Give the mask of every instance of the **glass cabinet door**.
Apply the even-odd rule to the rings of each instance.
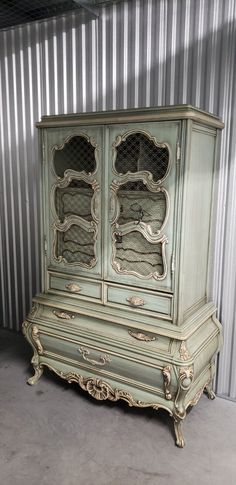
[[[124,127],[109,127],[110,144],[109,159],[109,197],[110,201],[109,214],[110,227],[107,233],[108,248],[107,259],[106,278],[115,282],[154,288],[171,290],[172,283],[170,266],[174,248],[173,238],[175,183],[176,150],[179,127],[178,123],[163,123],[131,125]]]
[[[48,149],[50,153],[49,181],[50,207],[50,233],[49,238],[50,242],[49,265],[52,269],[62,270],[71,273],[101,276],[101,169],[100,164],[102,129],[77,129],[73,133],[73,129],[48,132]]]

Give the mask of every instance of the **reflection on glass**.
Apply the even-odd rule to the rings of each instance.
[[[120,174],[125,174],[129,172],[133,173],[141,171],[147,171],[151,173],[153,177],[153,181],[156,182],[164,177],[167,173],[169,162],[169,152],[167,147],[157,147],[148,137],[141,133],[135,133],[128,136],[117,148],[115,167],[116,171]]]
[[[73,170],[79,172],[83,172],[83,171],[87,174],[93,173],[95,171],[96,167],[95,155],[94,154],[95,148],[82,136],[74,136],[67,142],[61,150],[55,150],[54,155],[54,168],[57,176],[64,178],[64,172],[68,169]]]

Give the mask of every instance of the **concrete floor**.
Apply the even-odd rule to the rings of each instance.
[[[173,439],[172,422],[168,415],[150,410],[131,409],[125,404],[100,403],[90,398],[74,384],[70,385],[46,370],[36,387],[26,386],[26,379],[32,374],[29,364],[32,352],[30,347],[22,336],[1,330],[0,339],[0,485],[7,485],[165,485],[236,485],[236,404],[219,398],[209,401],[205,395],[188,415],[184,427],[186,446],[183,450],[176,447]]]

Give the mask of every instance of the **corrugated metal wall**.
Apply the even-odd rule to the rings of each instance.
[[[1,156],[0,179],[0,261],[1,307],[0,321],[4,327],[18,329],[30,305],[32,295],[39,290],[40,283],[39,266],[39,224],[37,134],[33,124],[44,114],[90,111],[145,106],[188,103],[220,115],[226,124],[223,134],[218,175],[219,181],[218,196],[216,205],[215,268],[212,291],[219,308],[219,314],[224,326],[224,347],[219,361],[218,378],[218,393],[236,399],[236,339],[235,324],[236,280],[236,161],[235,150],[236,128],[235,69],[235,41],[236,9],[234,0],[129,0],[100,9],[99,19],[91,18],[84,10],[65,17],[20,27],[0,34],[0,152]]]

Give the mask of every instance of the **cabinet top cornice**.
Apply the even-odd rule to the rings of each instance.
[[[60,126],[78,126],[86,124],[93,125],[120,124],[118,123],[137,122],[160,121],[165,121],[192,120],[201,124],[220,129],[224,128],[224,124],[219,117],[190,105],[177,105],[173,106],[169,106],[149,108],[140,108],[109,111],[80,113],[44,116],[42,117],[42,121],[36,123],[36,127],[41,128]]]

